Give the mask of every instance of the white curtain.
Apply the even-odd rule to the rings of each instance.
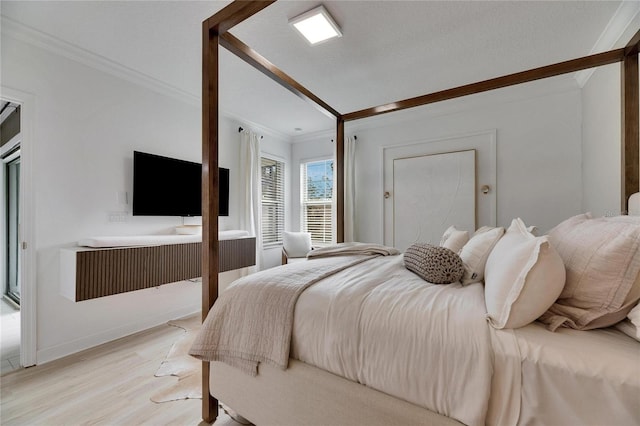
[[[345,242],[350,242],[355,241],[355,165],[356,143],[356,137],[345,137],[344,146],[344,198],[344,238]]]
[[[260,169],[261,161],[259,141],[259,136],[254,132],[243,130],[240,134],[240,156],[241,188],[242,194],[240,206],[240,225],[241,229],[247,230],[251,236],[256,236],[256,264],[254,269],[261,270],[263,263],[262,240],[261,177]]]

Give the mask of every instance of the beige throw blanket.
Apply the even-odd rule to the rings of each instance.
[[[265,362],[285,370],[288,363],[295,305],[299,296],[306,288],[320,280],[356,264],[369,260],[375,256],[356,255],[337,258],[323,258],[269,269],[240,279],[221,294],[209,313],[189,353],[196,358],[206,361],[222,361],[254,376],[257,375],[258,362]]]
[[[359,254],[364,255],[384,255],[382,256],[396,255],[401,254],[397,249],[377,244],[354,242],[348,242],[346,243],[341,243],[336,245],[319,248],[311,251],[307,256],[308,259],[318,258],[323,257],[338,256],[355,255]]]

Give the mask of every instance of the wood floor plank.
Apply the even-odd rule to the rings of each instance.
[[[18,425],[41,425],[45,426],[76,425],[201,425],[201,399],[191,399],[157,404],[149,400],[150,396],[159,389],[177,381],[176,377],[153,377],[174,342],[185,332],[179,328],[163,325],[45,364],[8,373],[0,377],[0,424],[9,426]],[[220,410],[221,414],[215,425],[235,426],[239,425]]]

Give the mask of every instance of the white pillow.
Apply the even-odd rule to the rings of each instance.
[[[464,231],[458,230],[454,226],[450,226],[444,233],[439,245],[448,249],[458,254],[463,247],[469,240],[469,235],[468,231]]]
[[[554,303],[562,291],[565,283],[566,273],[562,258],[550,244],[547,236],[534,237],[520,218],[513,220],[505,235],[496,244],[487,261],[485,273],[485,300],[489,323],[497,329],[522,327],[536,320]]]
[[[640,192],[631,195],[628,202],[629,210],[628,214],[632,216],[640,216]]]
[[[632,323],[629,319],[625,319],[615,325],[615,328],[638,341],[640,341],[640,328]]]
[[[306,257],[308,253],[312,249],[311,234],[306,232],[291,232],[285,231],[283,234],[283,245],[288,257],[297,258],[302,257]]]
[[[549,239],[564,261],[567,273],[566,284],[559,298],[539,320],[547,325],[551,332],[562,326],[583,330],[606,327],[616,324],[624,319],[640,298],[640,223],[627,216],[593,219],[590,214],[583,214],[565,220],[549,232]]]
[[[537,227],[538,226],[529,226],[528,228],[527,226],[527,231],[533,235],[534,236],[539,236],[539,231]]]
[[[640,333],[640,305],[639,303],[636,307],[631,310],[627,316],[627,317],[636,327],[639,331]],[[638,334],[638,338],[640,338],[640,334]]]
[[[626,319],[616,324],[615,327],[629,336],[639,341],[640,341],[640,302],[628,313]],[[640,282],[640,275],[639,275],[634,285],[637,286]],[[636,287],[634,292],[638,292],[638,287]]]
[[[500,227],[496,228],[486,227],[481,227],[474,235],[464,246],[459,254],[463,262],[465,268],[465,272],[461,281],[464,286],[475,282],[482,282],[484,278],[484,270],[487,259],[493,248],[504,233],[504,228]]]

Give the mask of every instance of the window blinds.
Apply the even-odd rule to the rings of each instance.
[[[263,245],[281,243],[284,226],[284,213],[285,209],[284,202],[284,163],[273,159],[261,157],[262,204],[262,227]]]
[[[301,164],[301,179],[302,231],[311,233],[313,243],[328,244],[333,241],[332,219],[333,174],[333,160],[326,160],[322,161],[309,162]]]

